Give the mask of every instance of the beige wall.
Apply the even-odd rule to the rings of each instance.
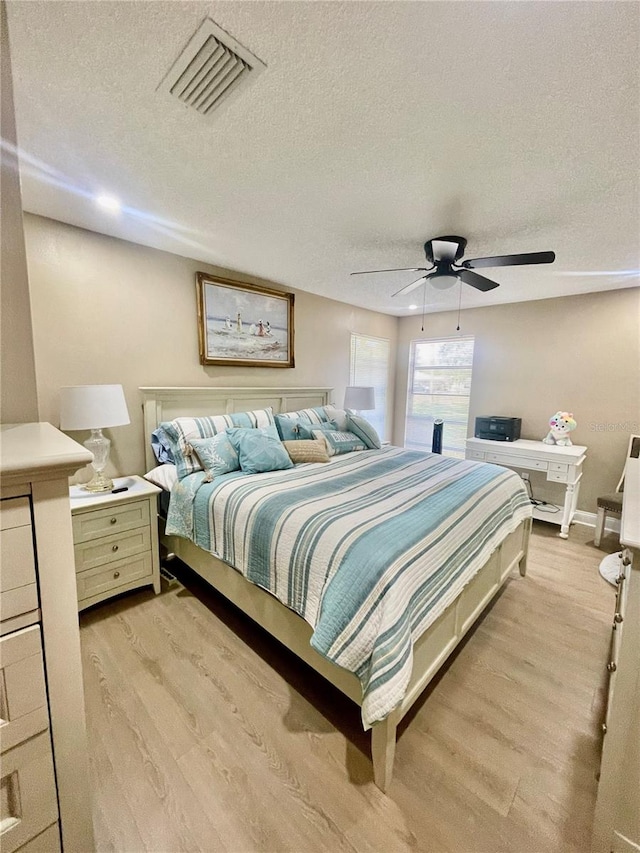
[[[3,1],[0,5],[0,25],[1,101],[0,136],[8,148],[0,147],[0,190],[1,208],[0,231],[0,340],[1,344],[0,375],[0,420],[5,423],[20,423],[38,420],[38,408],[27,269],[23,231],[22,208],[17,162],[14,152],[17,145],[10,60],[5,5]]]
[[[578,508],[595,513],[596,496],[615,489],[624,461],[630,431],[640,432],[640,288],[629,289],[467,310],[462,313],[461,334],[476,336],[470,410],[469,435],[473,434],[474,418],[479,415],[522,416],[522,438],[540,439],[546,435],[548,418],[559,409],[573,411],[579,426],[571,436],[574,443],[589,446]],[[427,315],[423,333],[419,317],[402,318],[399,323],[395,433],[396,441],[402,441],[407,388],[409,349],[411,339],[455,336],[456,316],[454,312]],[[546,483],[544,475],[531,474],[535,496],[551,499],[561,496],[558,486]]]
[[[38,389],[42,419],[59,424],[59,388],[64,385],[115,383],[124,384],[132,425],[107,431],[113,441],[110,474],[143,473],[144,455],[140,386],[196,386],[200,385],[241,386],[333,386],[335,403],[341,405],[349,381],[350,335],[351,331],[390,338],[394,363],[390,366],[390,387],[394,381],[397,319],[297,290],[295,306],[295,368],[203,367],[199,362],[196,314],[195,271],[202,270],[243,281],[242,275],[178,256],[90,232],[41,217],[25,215],[25,227],[31,291]],[[393,401],[390,393],[389,408],[391,422]],[[85,436],[74,432],[73,437],[82,440]]]

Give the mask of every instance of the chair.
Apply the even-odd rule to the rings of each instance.
[[[622,494],[624,486],[624,470],[615,492],[604,495],[597,498],[597,515],[595,528],[594,545],[599,548],[604,528],[607,515],[615,515],[620,516],[622,511]],[[626,458],[640,458],[640,435],[631,435],[630,437],[628,450]]]

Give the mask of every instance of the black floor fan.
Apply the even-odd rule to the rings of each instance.
[[[442,454],[443,419],[435,419],[434,422],[432,437],[432,452],[438,454]]]

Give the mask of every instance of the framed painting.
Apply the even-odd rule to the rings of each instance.
[[[294,368],[294,294],[243,283],[198,272],[196,276],[198,315],[198,327],[201,365],[257,366]]]

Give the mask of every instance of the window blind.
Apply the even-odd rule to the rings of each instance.
[[[354,386],[373,386],[375,396],[375,410],[361,413],[375,428],[383,441],[387,439],[387,393],[389,366],[390,343],[388,339],[356,334],[351,334],[350,374],[350,384]]]

